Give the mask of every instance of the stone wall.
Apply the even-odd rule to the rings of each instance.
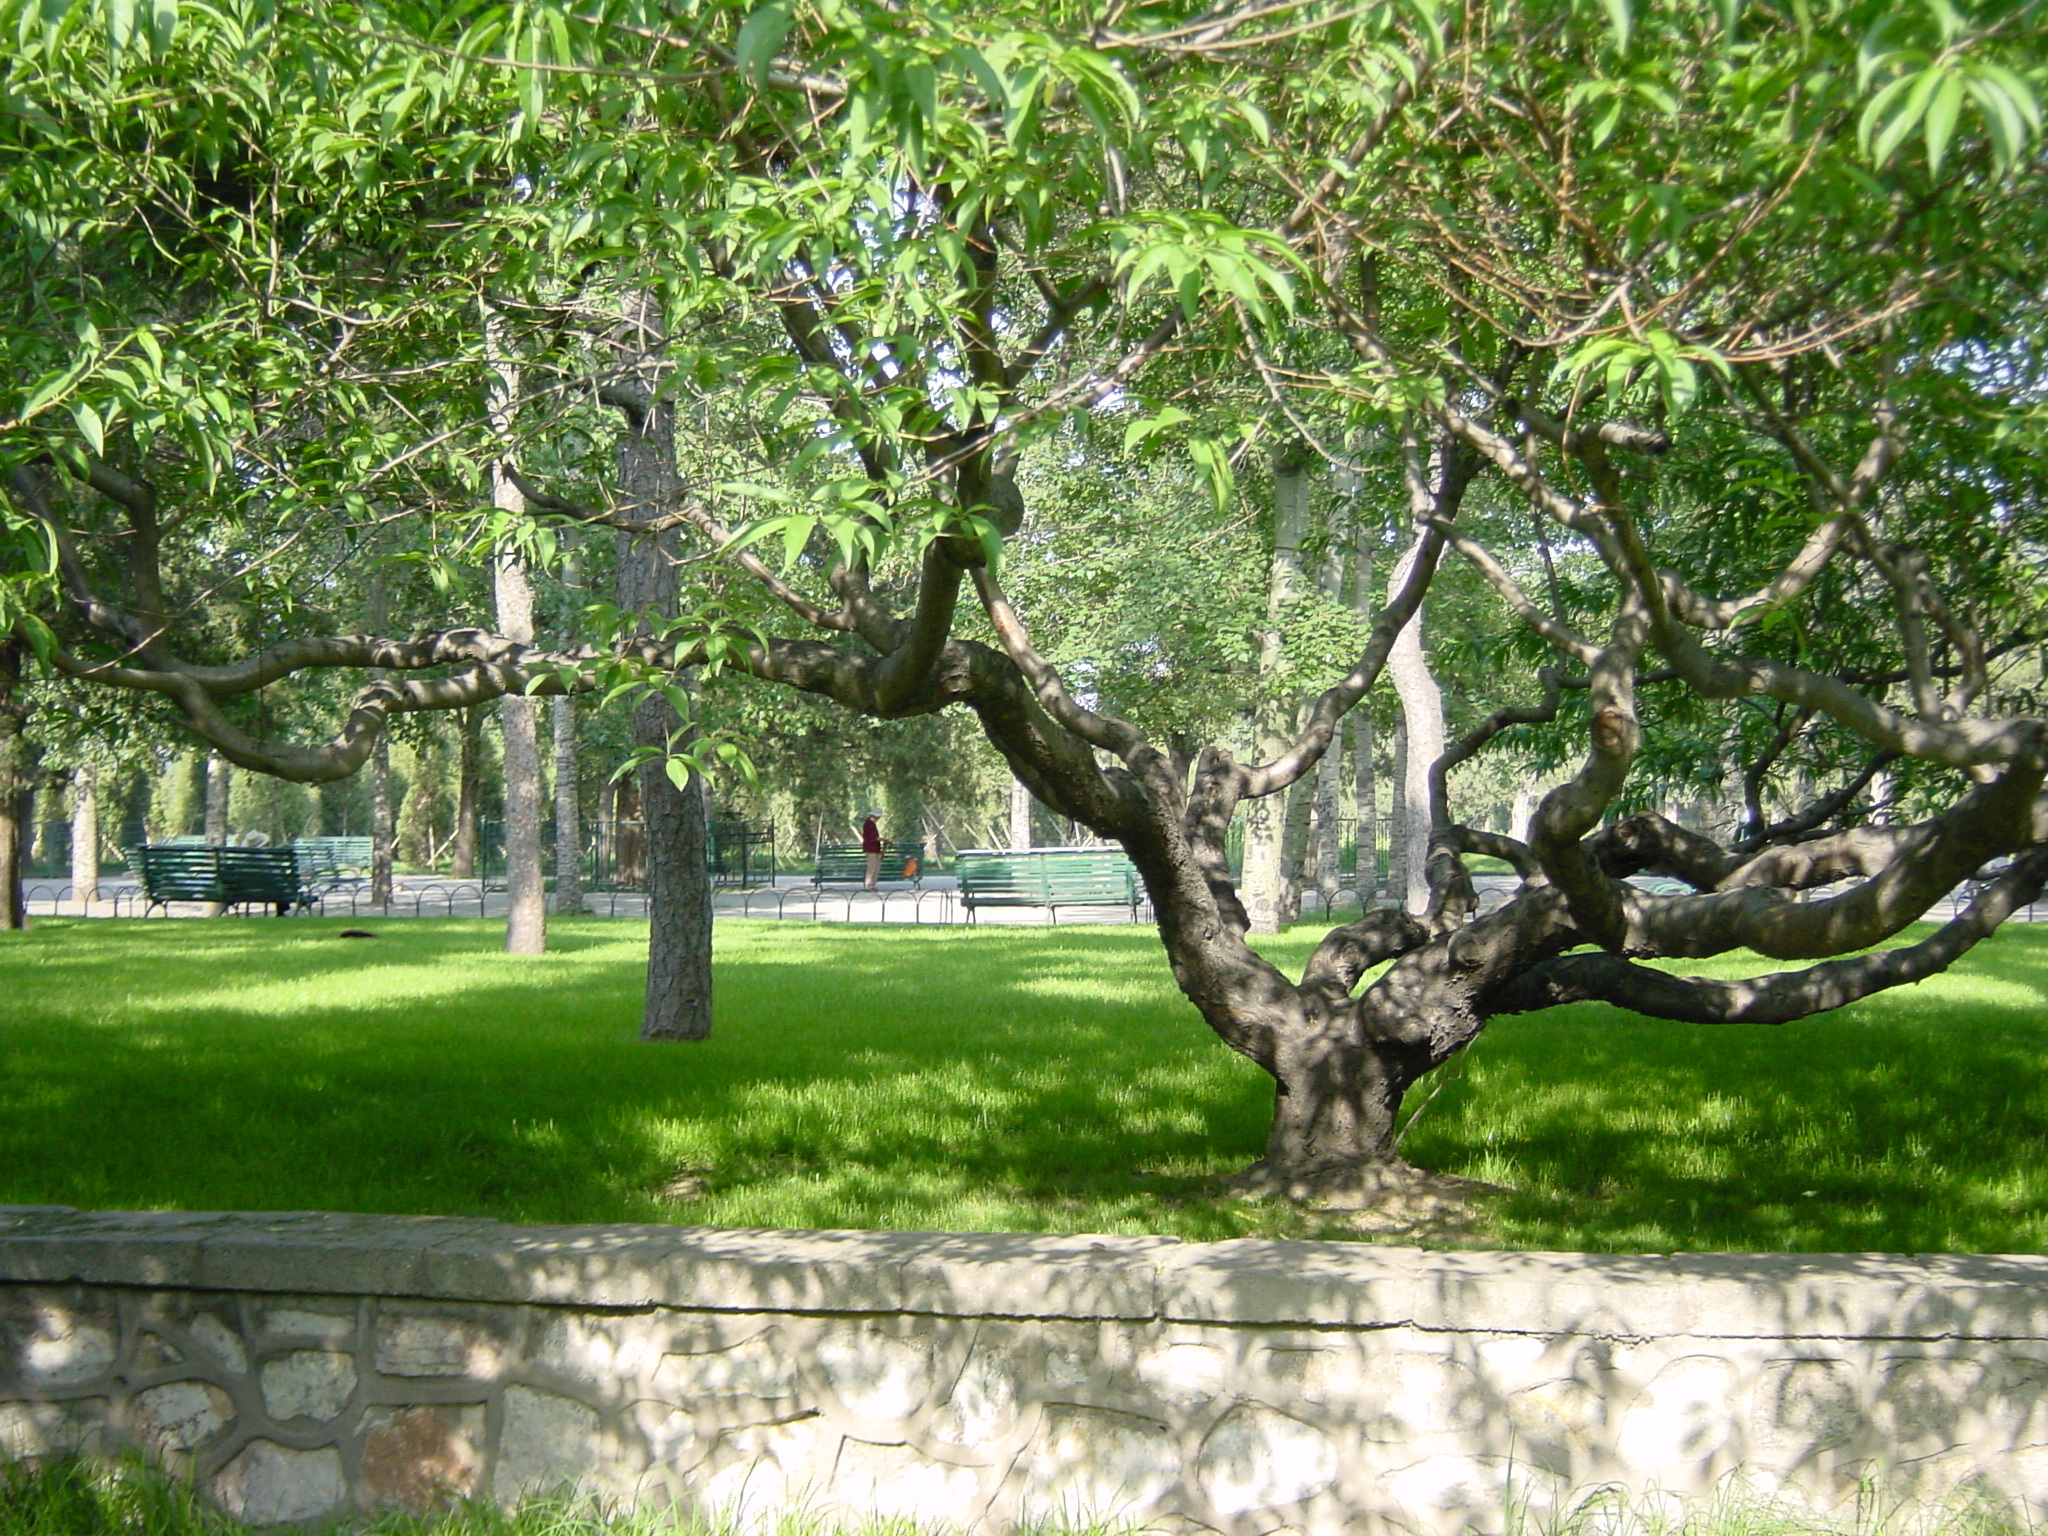
[[[355,1510],[577,1486],[604,1496],[760,1513],[791,1505],[987,1530],[1104,1517],[1176,1532],[1499,1531],[1512,1505],[1538,1517],[1603,1486],[1627,1496],[1706,1493],[1734,1478],[1832,1509],[1874,1480],[1896,1494],[1939,1500],[1976,1489],[2048,1516],[2048,1258],[1742,1255],[1657,1257],[1439,1252],[1342,1244],[624,1227],[517,1227],[477,1221],[311,1215],[114,1215],[0,1206],[0,1457],[143,1448],[252,1521],[317,1521]]]

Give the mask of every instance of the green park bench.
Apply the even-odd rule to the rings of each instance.
[[[364,883],[368,879],[373,859],[373,839],[366,836],[310,836],[295,839],[291,846],[300,859],[300,865],[308,887],[322,892]]]
[[[973,922],[980,907],[1046,907],[1056,924],[1060,907],[1123,907],[1136,919],[1142,891],[1134,865],[1120,848],[1080,848],[1007,851],[961,850],[954,859],[961,900]]]
[[[174,902],[195,902],[228,906],[261,905],[273,907],[280,917],[293,910],[309,911],[315,897],[307,882],[297,853],[291,848],[259,848],[151,845],[134,850],[137,871],[146,899],[145,911]]]
[[[866,857],[859,844],[832,844],[819,848],[812,884],[818,888],[828,884],[864,884],[866,876]],[[879,880],[907,882],[914,886],[921,886],[925,865],[923,843],[912,841],[885,842],[880,869]]]

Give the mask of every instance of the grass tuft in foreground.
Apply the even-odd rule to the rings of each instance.
[[[254,1536],[254,1529],[205,1506],[183,1483],[134,1460],[103,1467],[72,1461],[0,1465],[0,1536]],[[671,1510],[619,1511],[591,1501],[564,1497],[530,1500],[509,1511],[484,1503],[462,1504],[440,1512],[418,1515],[394,1512],[358,1517],[324,1529],[350,1536],[738,1536],[742,1527]],[[792,1515],[766,1527],[755,1521],[744,1528],[749,1536],[938,1536],[927,1528],[899,1518],[841,1522]],[[1118,1527],[1059,1528],[1022,1532],[1019,1536],[1123,1536]]]
[[[344,920],[50,921],[0,940],[0,1200],[106,1209],[314,1209],[476,1215],[531,1221],[675,1221],[721,1225],[1173,1234],[1185,1238],[1352,1235],[1340,1221],[1222,1197],[1217,1182],[1260,1156],[1272,1104],[1269,1080],[1218,1043],[1173,988],[1154,936],[1140,929],[939,929],[721,922],[714,1039],[691,1045],[637,1041],[646,926],[596,919],[555,922],[546,957],[506,957],[498,923],[408,920],[373,923],[374,941],[340,941]],[[1442,1081],[1402,1151],[1419,1165],[1514,1187],[1466,1242],[1567,1250],[2044,1251],[2048,1241],[2048,928],[2009,928],[1946,975],[1811,1021],[1775,1028],[1674,1026],[1591,1005],[1496,1021]],[[1274,941],[1275,958],[1299,967],[1320,935],[1306,926]]]
[[[2039,1536],[2038,1529],[1999,1503],[1965,1498],[1942,1506],[1888,1500],[1867,1484],[1855,1510],[1844,1516],[1822,1516],[1751,1491],[1737,1491],[1701,1501],[1655,1496],[1634,1499],[1599,1489],[1557,1514],[1533,1518],[1510,1507],[1502,1524],[1514,1536]],[[0,1536],[253,1536],[252,1529],[202,1505],[186,1487],[161,1472],[134,1461],[103,1467],[70,1461],[0,1465]],[[361,1517],[330,1528],[354,1536],[738,1536],[732,1524],[666,1511],[619,1512],[588,1501],[562,1498],[528,1502],[509,1512],[479,1502],[424,1516],[395,1513]],[[790,1517],[771,1527],[749,1526],[753,1536],[942,1536],[938,1531],[900,1519],[845,1523]],[[1096,1526],[1022,1531],[1018,1536],[1138,1536],[1129,1526]]]

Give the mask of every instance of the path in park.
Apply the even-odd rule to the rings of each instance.
[[[725,917],[944,926],[963,925],[971,921],[951,875],[933,874],[915,888],[900,882],[877,895],[844,886],[813,887],[807,875],[779,876],[773,886],[714,892],[715,915]],[[322,915],[368,919],[427,917],[503,917],[508,907],[504,891],[474,882],[426,877],[400,877],[389,908],[371,904],[364,889],[334,893],[320,904]],[[134,878],[121,873],[101,881],[103,900],[87,909],[68,880],[43,879],[26,882],[30,916],[134,917],[142,915],[144,903]],[[645,918],[646,894],[638,891],[597,891],[587,895],[587,909],[596,916]],[[983,926],[1045,926],[1053,919],[1045,909],[995,908],[972,915]],[[1132,922],[1127,908],[1060,908],[1059,925]],[[1475,880],[1484,906],[1504,899],[1514,882],[1510,876],[1480,876]],[[2015,913],[2015,921],[2048,921],[2048,901]],[[1930,910],[1929,918],[1943,921],[1955,912],[1960,891]],[[1311,892],[1303,910],[1305,921],[1324,917],[1319,898]],[[1359,910],[1348,891],[1333,909],[1338,920]],[[198,905],[177,904],[171,916],[202,916]],[[1136,920],[1150,922],[1150,905],[1143,905]]]

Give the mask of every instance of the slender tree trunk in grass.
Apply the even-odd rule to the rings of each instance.
[[[498,700],[505,766],[505,836],[508,907],[505,947],[508,953],[533,955],[546,951],[546,927],[542,861],[537,700],[524,694],[508,693]],[[522,561],[503,554],[495,562],[498,627],[507,637],[529,644],[533,642],[532,589]]]
[[[216,847],[224,845],[228,840],[233,771],[232,765],[216,752],[207,757],[203,832],[207,845]],[[205,915],[220,916],[226,909],[224,903],[208,903]]]
[[[21,691],[23,646],[18,642],[0,640],[0,930],[19,930],[28,927],[24,886],[27,819],[33,812],[24,813],[24,803],[31,799],[24,792],[31,787],[29,743],[24,732],[28,708]]]
[[[207,762],[206,795],[203,822],[203,834],[209,846],[225,845],[229,834],[230,801],[232,784],[232,765],[217,753],[209,755]]]
[[[580,770],[576,703],[573,695],[562,695],[551,701],[550,712],[555,769],[555,885],[553,909],[558,913],[581,913],[584,903],[581,877]]]
[[[1381,888],[1379,874],[1376,763],[1376,734],[1369,701],[1359,706],[1349,718],[1353,760],[1353,785],[1356,823],[1355,885],[1362,907],[1369,908]],[[1361,625],[1370,624],[1377,607],[1378,595],[1374,587],[1374,561],[1376,530],[1367,518],[1355,516],[1352,531],[1354,551],[1350,598],[1353,613]]]
[[[393,847],[395,835],[395,819],[391,786],[390,750],[388,736],[381,733],[373,749],[370,766],[372,855],[370,877],[370,899],[375,904],[388,906],[393,896]]]
[[[1285,612],[1300,594],[1302,579],[1301,544],[1307,527],[1309,462],[1305,450],[1297,444],[1273,455],[1275,545],[1270,566],[1267,625],[1259,643],[1260,698],[1255,725],[1255,754],[1262,762],[1278,754],[1291,740],[1297,705],[1293,687],[1282,674]],[[1251,798],[1245,807],[1243,894],[1252,934],[1273,934],[1294,914],[1299,899],[1286,880],[1284,845],[1290,795],[1285,793]]]
[[[707,817],[700,785],[676,786],[663,759],[656,757],[637,771],[645,838],[650,937],[647,992],[641,1031],[642,1039],[693,1040],[709,1037],[712,1024],[712,920]],[[676,469],[674,406],[649,392],[636,395],[617,443],[618,481],[631,519],[648,523],[673,510],[685,489]],[[620,533],[615,586],[620,609],[660,617],[674,616],[677,603],[677,545],[674,533]],[[683,722],[667,701],[656,696],[637,707],[631,721],[636,744],[666,751]],[[642,304],[641,325],[653,323],[652,305]]]
[[[479,809],[481,786],[481,710],[476,706],[457,712],[458,746],[457,798],[451,856],[451,875],[458,879],[476,879],[479,836]]]
[[[1013,777],[1011,784],[1009,819],[1009,847],[1016,852],[1032,848],[1032,798],[1028,787]]]
[[[1394,644],[1387,667],[1401,703],[1404,727],[1395,812],[1400,824],[1401,863],[1390,871],[1390,885],[1400,894],[1406,911],[1418,914],[1427,910],[1431,897],[1424,871],[1430,838],[1429,770],[1445,748],[1441,692],[1425,658],[1422,636],[1424,617],[1420,608]],[[1393,574],[1391,590],[1399,591],[1415,556],[1412,547]]]
[[[1340,805],[1343,776],[1343,737],[1340,733],[1316,768],[1310,862],[1316,887],[1326,906],[1333,902],[1340,888],[1341,818]],[[1350,507],[1341,503],[1331,511],[1323,560],[1318,576],[1318,589],[1332,605],[1344,602],[1345,568],[1350,540]]]
[[[71,821],[71,882],[81,905],[89,909],[99,904],[99,846],[100,842],[98,776],[95,765],[83,764],[72,772],[73,811]]]
[[[542,862],[537,701],[525,693],[513,692],[500,696],[498,710],[502,733],[505,780],[504,828],[508,906],[505,945],[507,953],[533,955],[546,951],[546,916]],[[497,629],[503,636],[526,645],[534,642],[534,594],[523,558],[502,549],[493,561]],[[484,314],[486,350],[493,358],[485,410],[500,443],[511,441],[513,403],[518,396],[519,370],[510,357],[501,319],[486,307]],[[502,460],[491,463],[488,479],[493,507],[515,514],[525,511],[525,499]]]

